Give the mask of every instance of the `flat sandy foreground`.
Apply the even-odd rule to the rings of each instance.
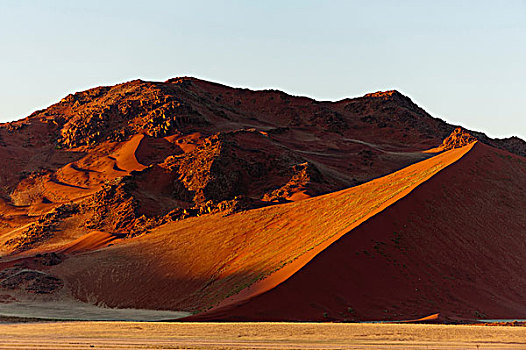
[[[331,324],[309,323],[164,323],[142,322],[52,322],[48,323],[22,323],[0,324],[0,349],[171,349],[360,349],[526,349],[526,327],[495,327],[451,325],[379,324]]]

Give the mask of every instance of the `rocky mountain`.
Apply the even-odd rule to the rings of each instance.
[[[100,87],[66,96],[59,102],[18,121],[0,124],[0,181],[0,239],[3,257],[0,261],[0,287],[13,299],[19,294],[66,295],[85,301],[120,307],[180,309],[193,312],[206,310],[242,292],[259,281],[266,281],[277,272],[290,278],[283,268],[305,258],[303,248],[316,241],[309,254],[346,233],[391,206],[444,168],[457,163],[472,146],[521,160],[526,154],[526,142],[517,138],[492,139],[479,132],[473,132],[434,118],[398,91],[375,92],[361,97],[331,102],[293,96],[274,90],[254,91],[234,88],[185,76],[162,82],[133,81],[109,87]],[[522,168],[507,164],[506,172],[524,176]],[[144,268],[161,259],[148,279]],[[297,319],[293,311],[276,319]],[[121,288],[110,287],[112,280],[122,282]],[[111,271],[101,270],[110,261]],[[264,312],[261,319],[275,319]],[[369,317],[365,305],[361,317]],[[240,311],[238,317],[250,318]],[[494,173],[491,182],[500,176]]]

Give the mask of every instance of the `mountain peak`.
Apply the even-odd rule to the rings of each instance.
[[[365,94],[364,97],[375,98],[382,98],[387,99],[385,98],[402,97],[406,97],[398,91],[396,90],[389,90],[385,91],[379,91],[372,93]]]
[[[382,102],[384,101],[389,102],[393,102],[401,104],[411,108],[418,107],[411,99],[411,98],[403,94],[397,90],[388,90],[384,91],[379,91],[371,93],[365,94],[363,98],[367,100],[377,101]]]
[[[168,79],[165,83],[180,84],[191,84],[191,83],[196,81],[200,81],[201,80],[194,77],[187,76],[183,76],[181,77],[176,77]]]

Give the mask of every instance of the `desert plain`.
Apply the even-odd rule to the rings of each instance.
[[[357,323],[353,324],[323,323],[194,323],[146,322],[45,322],[43,323],[20,323],[0,324],[0,349],[178,349],[211,349],[215,350],[242,349],[421,349],[526,349],[525,327],[489,327],[470,325],[391,324]]]

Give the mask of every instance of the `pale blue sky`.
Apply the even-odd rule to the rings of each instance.
[[[492,1],[288,1],[284,0],[246,1],[65,1],[61,0],[47,1],[0,0],[0,121],[19,119],[53,103],[69,93],[101,85],[108,85],[139,78],[146,80],[165,80],[171,77],[189,75],[239,87],[280,89],[295,95],[305,95],[324,100],[336,100],[378,90],[399,89],[436,117],[499,137],[517,135],[526,139],[526,0]]]

